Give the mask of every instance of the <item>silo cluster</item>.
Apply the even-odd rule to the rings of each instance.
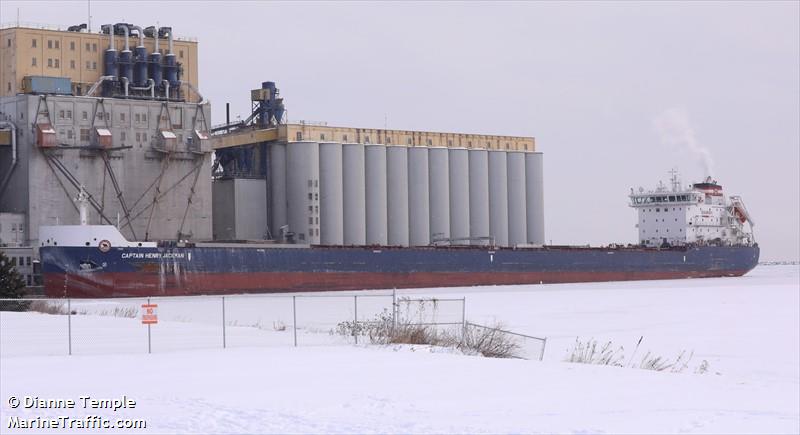
[[[392,145],[299,141],[270,144],[270,215],[273,232],[279,235],[293,234],[294,242],[328,245],[426,246],[431,245],[489,245],[509,247],[524,245],[540,245],[544,243],[542,154],[535,152]]]

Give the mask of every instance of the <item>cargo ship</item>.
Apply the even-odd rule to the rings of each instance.
[[[614,281],[742,276],[758,264],[759,248],[753,238],[753,221],[739,196],[725,197],[721,186],[710,178],[683,188],[674,175],[671,188],[661,184],[654,190],[630,190],[630,206],[638,211],[639,242],[634,245],[613,245],[598,247],[517,245],[513,247],[496,247],[491,245],[458,245],[456,241],[439,241],[436,245],[409,247],[379,246],[329,246],[259,242],[224,243],[220,242],[193,243],[176,241],[142,242],[127,240],[114,225],[86,225],[86,198],[79,198],[82,225],[44,226],[40,228],[42,270],[46,295],[50,297],[130,297],[347,290]]]

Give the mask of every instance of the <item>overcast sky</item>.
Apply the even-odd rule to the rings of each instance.
[[[225,102],[230,102],[233,115],[249,116],[249,90],[268,80],[277,81],[292,120],[319,120],[335,125],[534,136],[545,157],[546,238],[557,244],[601,244],[636,241],[635,212],[627,206],[630,187],[654,187],[674,167],[682,173],[685,184],[702,178],[709,167],[728,193],[741,195],[754,218],[763,260],[797,260],[800,255],[800,7],[798,2],[654,2],[442,3],[402,2],[304,3],[151,1],[129,2],[91,2],[93,31],[106,22],[171,25],[178,36],[193,36],[199,40],[200,89],[212,102],[213,124],[224,122]],[[0,4],[0,22],[19,21],[69,25],[87,21],[87,2],[19,2],[4,0]]]

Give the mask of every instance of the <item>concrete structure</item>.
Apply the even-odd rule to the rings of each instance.
[[[73,95],[85,95],[89,89],[104,74],[103,59],[104,52],[109,44],[109,36],[101,33],[75,32],[53,26],[45,28],[35,28],[23,26],[0,29],[0,97],[15,95],[23,92],[23,79],[28,76],[67,77],[72,81]],[[175,58],[181,65],[183,71],[182,80],[198,88],[198,43],[190,38],[173,38]],[[154,38],[145,38],[144,45],[149,53],[153,52],[155,44]],[[115,36],[115,45],[121,49],[124,45],[124,36]],[[162,39],[159,51],[164,54],[167,44]],[[130,46],[138,45],[138,39],[131,38]],[[145,27],[152,24],[141,24]]]
[[[456,239],[458,243],[463,244],[470,235],[470,209],[469,200],[470,196],[469,185],[469,152],[465,149],[448,149],[449,159],[449,190],[450,234],[452,239]]]
[[[366,199],[365,203],[366,217],[366,243],[372,245],[386,245],[388,241],[387,191],[386,147],[381,145],[366,145],[365,150],[365,187]]]
[[[284,143],[274,143],[269,146],[269,173],[271,174],[268,185],[268,193],[270,196],[270,202],[271,220],[269,226],[270,232],[275,238],[282,239],[284,236],[283,231],[288,225],[288,209],[286,180],[287,180],[286,170],[287,166],[287,145]]]
[[[489,204],[489,175],[488,152],[485,150],[469,150],[469,215],[471,244],[480,245],[489,245],[490,227]]]
[[[507,163],[507,153],[500,151],[489,151],[489,156],[488,160],[489,166],[489,213],[490,235],[498,246],[508,246],[508,186]]]
[[[365,198],[366,194],[365,169],[365,152],[363,144],[350,144],[343,144],[342,158],[343,162],[343,214],[344,226],[343,231],[344,245],[366,245],[366,205]]]
[[[425,246],[431,244],[430,219],[430,206],[429,199],[430,191],[428,166],[429,168],[428,153],[428,149],[424,147],[414,147],[409,149],[408,170],[409,187],[408,185],[409,199],[409,244],[412,246]]]
[[[528,243],[527,232],[526,189],[525,157],[525,153],[519,152],[509,152],[507,156],[507,173],[508,205],[508,229],[509,245],[514,246]]]
[[[311,140],[322,142],[330,142],[394,145],[409,147],[432,147],[482,149],[531,152],[535,150],[535,139],[531,137],[489,135],[401,130],[377,129],[329,126],[324,123],[309,123],[301,121],[292,123],[281,124],[274,128],[259,129],[255,128],[247,128],[235,131],[228,134],[215,137],[213,146],[215,149],[239,146],[256,143],[276,141],[281,142]]]
[[[344,241],[343,178],[342,143],[326,143],[319,144],[319,172],[320,184],[319,188],[320,198],[320,243],[324,245],[342,245]]]
[[[0,145],[0,169],[10,172],[7,185],[0,196],[0,211],[25,215],[26,243],[37,247],[39,225],[78,224],[78,212],[73,200],[82,184],[93,203],[88,217],[91,224],[118,223],[125,236],[131,239],[210,239],[212,235],[211,182],[209,175],[211,169],[210,148],[204,149],[208,141],[200,139],[210,124],[209,104],[182,103],[64,96],[18,95],[0,98],[0,118],[16,125],[16,147]]]
[[[409,211],[408,148],[400,146],[387,146],[387,185],[388,241],[390,245],[409,246]]]
[[[260,179],[219,179],[212,182],[213,214],[213,238],[217,240],[250,240],[267,239],[267,215],[263,211],[267,209],[266,180]]]
[[[537,245],[543,245],[545,240],[544,231],[544,215],[543,174],[543,153],[527,153],[525,157],[526,183],[526,213],[528,242]]]
[[[288,219],[289,231],[294,233],[296,243],[320,244],[320,225],[319,146],[318,142],[294,142],[287,145],[287,198],[290,198],[288,202]]]
[[[450,191],[449,160],[448,149],[444,148],[430,148],[428,154],[429,172],[428,176],[429,182],[429,191],[430,233],[433,240],[440,239],[451,239],[450,220]]]

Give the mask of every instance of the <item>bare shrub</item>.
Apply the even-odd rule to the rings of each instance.
[[[58,315],[67,315],[67,310],[65,302],[57,302],[45,300],[35,300],[30,303],[27,311],[33,312],[37,312],[45,314]]]
[[[458,342],[456,347],[467,353],[475,353],[486,357],[497,358],[519,358],[520,348],[519,344],[513,335],[503,332],[503,324],[495,324],[489,327],[471,324],[467,324],[464,329]]]
[[[346,321],[338,324],[336,330],[337,334],[345,336],[360,336],[367,337],[372,344],[401,344],[430,345],[454,348],[468,354],[496,358],[517,358],[520,347],[513,336],[502,331],[501,324],[490,327],[468,324],[463,329],[459,327],[459,332],[439,332],[435,326],[415,323],[408,320],[396,321],[388,311],[384,311],[369,321]]]
[[[661,356],[657,356],[648,351],[643,358],[638,368],[657,371],[668,371],[674,373],[680,373],[686,369],[693,356],[693,351],[686,357],[686,351],[682,351],[674,361],[668,359]],[[703,371],[707,370],[708,363],[705,361],[705,367]]]

